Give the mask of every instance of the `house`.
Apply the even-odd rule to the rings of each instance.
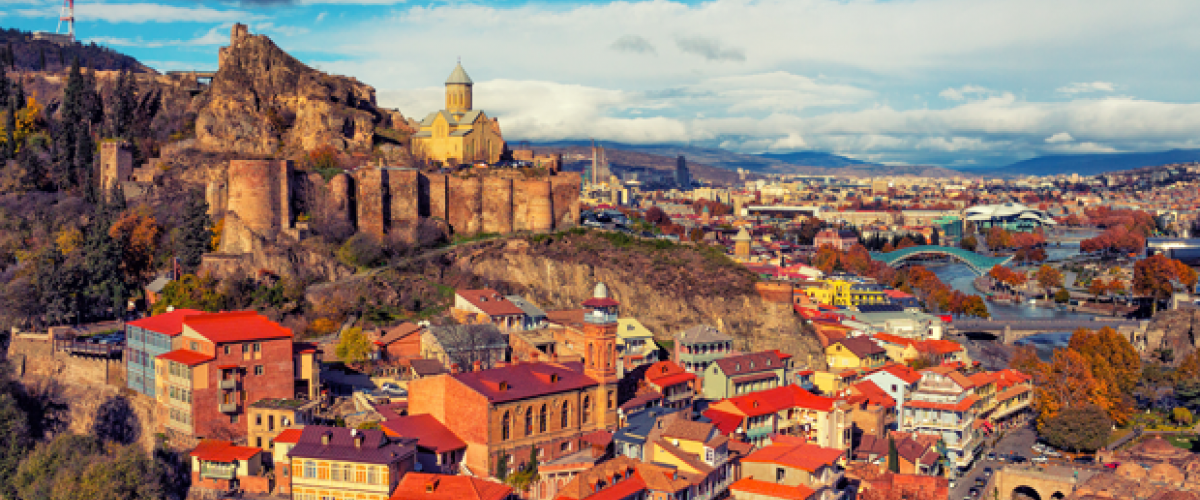
[[[640,366],[654,363],[658,361],[658,347],[653,338],[653,333],[634,318],[619,318],[618,323],[618,350],[621,361],[622,374]]]
[[[702,375],[715,360],[726,357],[733,354],[731,337],[710,326],[704,325],[698,325],[685,330],[676,335],[674,359],[682,367],[689,372]]]
[[[896,400],[870,380],[860,380],[841,392],[839,396],[850,408],[850,418],[854,425],[854,438],[856,443],[864,435],[882,436],[894,426],[896,411]]]
[[[432,416],[428,414],[391,417],[380,423],[386,435],[393,438],[406,438],[416,440],[417,456],[420,471],[441,474],[459,474],[461,461],[465,455],[467,444]]]
[[[878,333],[872,336],[880,346],[884,348],[889,359],[897,363],[908,364],[921,359],[928,365],[938,365],[946,363],[959,362],[969,365],[970,361],[966,348],[957,342],[941,339],[933,339],[923,340],[884,333]]]
[[[849,484],[844,478],[844,472],[840,463],[844,460],[846,451],[842,449],[828,448],[808,443],[798,437],[780,436],[772,444],[756,450],[741,459],[741,479],[731,487],[734,499],[789,498],[815,498],[823,500],[841,500],[846,498]],[[792,488],[790,491],[779,487]]]
[[[556,500],[602,500],[636,498],[650,500],[692,499],[693,485],[679,471],[622,456],[618,456],[580,474],[560,489]]]
[[[410,380],[434,376],[444,373],[448,373],[448,371],[439,361],[432,359],[421,359],[414,359],[409,361],[409,367],[407,375]]]
[[[689,420],[682,412],[660,417],[659,422],[667,421],[665,426],[651,430],[646,450],[648,454],[647,460],[655,464],[668,466],[683,474],[694,487],[690,500],[706,500],[724,497],[729,486],[736,477],[736,460],[728,445],[730,439],[713,424]]]
[[[456,291],[454,304],[450,312],[452,316],[461,323],[470,324],[482,324],[489,323],[504,331],[521,330],[526,321],[525,313],[522,309],[495,290],[487,289]]]
[[[125,350],[127,388],[156,399],[156,382],[155,357],[179,348],[174,341],[183,332],[183,319],[188,316],[206,314],[202,311],[187,309],[177,309],[170,312],[141,319],[127,323],[125,327],[126,351]]]
[[[521,323],[518,328],[520,330],[531,330],[545,327],[547,323],[548,319],[546,312],[534,304],[523,297],[518,295],[509,295],[504,297],[524,313]]]
[[[706,399],[717,400],[786,385],[790,377],[792,356],[776,350],[727,357],[715,360],[704,373],[703,386],[703,395]]]
[[[832,398],[815,395],[794,384],[777,388],[735,397],[712,403],[704,413],[722,432],[752,444],[759,445],[769,444],[776,435],[800,436],[811,443],[827,447],[843,449],[849,447],[852,424],[846,408],[840,405]]]
[[[921,435],[913,433],[891,432],[886,435],[878,436],[864,436],[862,441],[854,452],[854,459],[878,465],[881,471],[886,470],[890,444],[893,443],[897,451],[898,467],[900,474],[935,475],[941,475],[940,458],[936,445],[938,440],[937,436]]]
[[[275,493],[283,495],[291,495],[291,462],[287,455],[297,443],[302,433],[302,428],[292,428],[280,432],[274,439],[274,448],[271,453],[271,466],[274,473],[275,483]]]
[[[421,335],[421,358],[435,360],[443,366],[465,370],[476,369],[477,364],[480,368],[489,368],[509,359],[509,344],[507,338],[495,324],[451,325],[435,326],[425,329]]]
[[[380,331],[378,337],[373,343],[376,349],[375,358],[381,361],[391,364],[397,364],[403,361],[421,358],[421,337],[424,327],[410,322],[404,322],[400,324]]]
[[[256,447],[269,451],[274,451],[274,441],[279,434],[285,430],[317,423],[315,416],[319,403],[314,401],[283,398],[262,399],[248,405],[247,412],[247,442]]]
[[[672,361],[660,361],[647,368],[644,378],[646,386],[661,395],[661,405],[665,407],[682,409],[691,407],[692,402],[696,394],[696,384],[697,378],[695,374],[689,373]]]
[[[323,498],[353,498],[365,500],[387,500],[395,490],[402,476],[414,470],[416,450],[413,440],[390,440],[381,430],[363,430],[311,425],[304,428],[296,444],[288,454],[292,476],[292,498],[306,500],[315,500]]]
[[[986,409],[984,415],[992,425],[1009,421],[1015,418],[1025,418],[1031,411],[1031,401],[1033,393],[1032,378],[1028,375],[1012,369],[1007,369],[993,373],[997,393],[992,399],[992,404]]]
[[[647,448],[652,431],[659,425],[665,426],[664,416],[680,412],[678,408],[655,406],[629,416],[627,421],[614,433],[613,440],[615,454],[639,460],[648,460],[650,452]]]
[[[807,286],[802,289],[813,301],[822,304],[852,308],[869,305],[891,304],[888,298],[880,288],[860,283],[843,280],[828,279],[816,282],[816,286]]]
[[[920,373],[906,366],[897,364],[891,363],[869,373],[863,376],[863,380],[869,381],[873,383],[896,402],[896,413],[898,414],[903,407],[910,392],[915,390],[921,378]]]
[[[827,245],[841,251],[845,251],[849,249],[858,242],[858,236],[853,231],[830,228],[825,228],[816,235],[813,243],[815,248],[819,248]]]
[[[391,497],[391,500],[517,500],[517,496],[513,494],[512,488],[506,485],[473,477],[434,474],[419,472],[410,472],[404,476]]]
[[[245,420],[249,405],[264,399],[313,398],[319,385],[319,354],[302,344],[294,344],[291,331],[252,311],[243,311],[185,316],[177,341],[181,348],[156,356],[156,390],[158,418],[163,432],[182,441],[207,437],[245,437],[248,429]]]
[[[223,491],[238,488],[248,492],[265,494],[271,492],[271,481],[265,474],[261,449],[252,447],[235,446],[230,441],[212,440],[203,440],[189,453],[191,464],[192,485],[197,488]]]
[[[849,369],[869,369],[883,366],[887,360],[887,351],[878,345],[867,336],[860,335],[845,338],[831,342],[825,349],[826,360],[831,372]]]
[[[867,500],[890,498],[921,498],[942,499],[949,498],[950,491],[948,478],[940,476],[904,474],[897,474],[890,472],[885,472],[881,474],[877,473],[860,479],[860,498]]]
[[[968,377],[949,367],[939,367],[922,371],[916,389],[910,392],[899,416],[899,426],[901,431],[940,436],[945,446],[947,461],[961,470],[969,467],[978,456],[984,444],[976,421],[983,409],[980,399],[972,393],[973,384]]]

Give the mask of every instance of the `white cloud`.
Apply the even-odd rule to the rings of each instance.
[[[315,19],[316,24],[317,23],[321,23],[327,16],[327,12],[320,12]]]
[[[1059,132],[1045,139],[1045,142],[1050,144],[1072,142],[1075,140],[1069,133],[1065,132]]]
[[[703,36],[691,36],[676,38],[676,45],[683,52],[700,56],[709,61],[725,61],[744,62],[746,58],[745,52],[742,48],[729,47],[719,40],[715,38]]]
[[[160,23],[193,22],[201,23],[261,20],[263,16],[242,10],[220,10],[202,6],[186,7],[148,3],[81,3],[75,6],[76,18],[80,20],[99,21],[110,23]],[[24,17],[59,17],[59,7],[55,5],[40,9],[23,9],[16,12]]]
[[[952,101],[961,101],[967,99],[972,96],[990,95],[992,91],[983,87],[969,84],[958,88],[949,88],[945,89],[938,94],[939,96]]]
[[[298,0],[297,3],[303,5],[318,5],[323,4],[346,5],[390,5],[406,3],[408,0]]]
[[[122,47],[156,48],[171,47],[195,47],[224,45],[229,43],[229,25],[222,25],[210,29],[202,35],[189,39],[159,40],[146,40],[139,38],[106,37],[102,36],[88,38],[88,41],[103,45]]]
[[[643,54],[657,54],[657,50],[649,40],[639,35],[624,35],[613,42],[610,47],[615,50]]]
[[[1096,92],[1101,92],[1110,93],[1115,92],[1115,86],[1112,82],[1097,81],[1092,82],[1077,82],[1058,88],[1055,92],[1066,94],[1074,94]]]

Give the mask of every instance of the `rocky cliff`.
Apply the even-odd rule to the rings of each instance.
[[[221,49],[219,67],[208,90],[196,98],[196,135],[201,149],[257,155],[275,155],[286,149],[307,151],[328,144],[340,150],[371,151],[377,127],[391,127],[395,113],[376,107],[375,89],[352,78],[331,75],[312,69],[279,48],[265,35],[250,35],[245,25],[233,26],[230,46]]]
[[[1161,349],[1169,349],[1176,364],[1200,346],[1200,310],[1170,310],[1160,312],[1155,316],[1146,329],[1146,348],[1143,352],[1143,356],[1152,356]]]

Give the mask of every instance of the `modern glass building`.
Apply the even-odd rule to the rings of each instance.
[[[206,314],[202,311],[187,309],[177,309],[170,312],[126,323],[126,354],[127,384],[130,389],[155,398],[155,357],[174,350],[173,339],[182,333],[183,319],[188,316]]]
[[[994,227],[1000,227],[1007,230],[1028,232],[1044,226],[1052,226],[1057,224],[1051,216],[1045,211],[1028,207],[1018,203],[1007,203],[1003,204],[983,205],[968,208],[965,212],[966,220],[975,223],[980,233]]]

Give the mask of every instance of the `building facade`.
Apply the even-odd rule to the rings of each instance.
[[[288,454],[290,462],[292,498],[296,500],[388,500],[403,476],[415,468],[415,445],[410,441],[392,441],[380,430],[363,430],[313,425],[305,427],[298,441]]]
[[[713,362],[704,374],[703,385],[703,397],[707,399],[718,400],[758,391],[776,388],[788,384],[791,372],[792,356],[778,351],[764,351],[764,352],[745,354],[719,359]]]
[[[427,115],[419,125],[419,130],[412,137],[414,156],[435,164],[451,166],[463,163],[495,163],[499,161],[506,148],[498,120],[490,118],[482,111],[473,109],[473,82],[459,63],[445,83],[445,109]]]
[[[732,338],[710,326],[704,325],[698,325],[677,334],[675,340],[675,359],[681,367],[692,373],[703,374],[715,360],[733,355]]]
[[[201,311],[188,309],[177,309],[170,312],[127,323],[125,328],[126,348],[125,358],[127,374],[126,378],[128,388],[152,398],[156,398],[156,381],[155,358],[178,348],[174,341],[182,332],[183,317],[205,313]]]

